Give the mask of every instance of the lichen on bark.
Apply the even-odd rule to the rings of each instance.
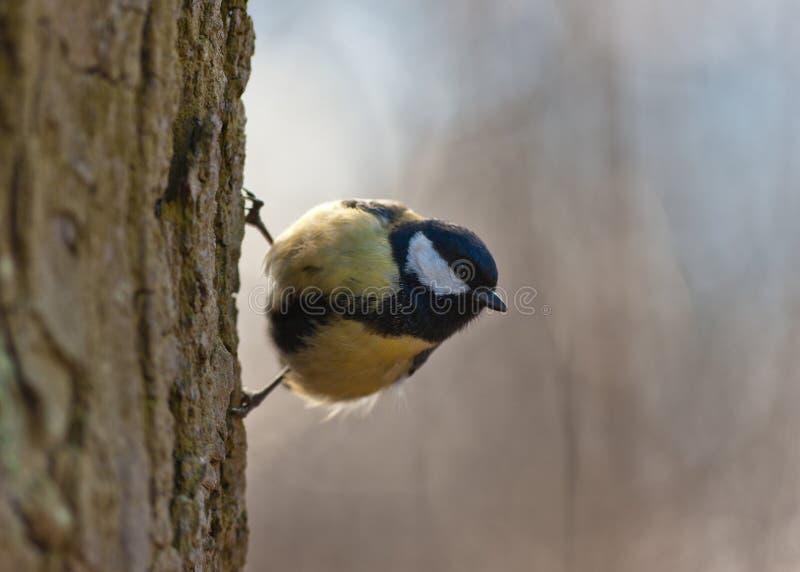
[[[234,297],[238,287],[237,265],[243,229],[241,188],[244,153],[244,112],[240,97],[248,78],[254,36],[245,1],[109,0],[0,2],[0,179],[0,531],[0,570],[237,570],[243,566],[247,535],[244,495],[245,438],[242,423],[226,415],[232,396],[240,386]]]

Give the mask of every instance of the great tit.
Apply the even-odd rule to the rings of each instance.
[[[497,265],[483,241],[473,231],[436,219],[422,217],[399,202],[388,200],[341,200],[323,204],[306,213],[273,242],[258,213],[263,203],[248,193],[253,205],[245,220],[258,227],[272,245],[266,257],[269,332],[285,367],[268,387],[256,394],[244,394],[241,404],[232,411],[242,417],[256,407],[281,382],[311,402],[335,405],[352,402],[370,396],[414,374],[441,343],[476,317],[484,307],[505,313],[506,305],[495,291],[498,279]]]

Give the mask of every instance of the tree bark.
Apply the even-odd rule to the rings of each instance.
[[[0,3],[0,434],[0,571],[235,570],[243,567],[247,538],[244,498],[245,437],[242,423],[226,415],[232,398],[240,390],[235,307],[243,216],[240,194],[244,149],[242,92],[248,78],[254,31],[243,0],[14,0]]]

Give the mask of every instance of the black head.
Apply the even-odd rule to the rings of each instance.
[[[428,339],[444,339],[462,327],[485,307],[505,312],[505,304],[494,292],[498,278],[497,266],[487,247],[477,235],[468,229],[434,219],[401,223],[390,235],[394,258],[400,271],[401,287],[404,294],[414,306],[415,310],[409,313],[407,320],[413,325],[412,332]]]
[[[401,271],[401,276],[406,285],[411,286],[422,285],[437,293],[454,294],[482,289],[491,290],[496,287],[498,278],[497,266],[487,247],[475,233],[465,228],[435,219],[405,223],[396,228],[390,236],[393,249],[393,255]]]

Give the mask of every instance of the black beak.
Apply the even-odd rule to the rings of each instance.
[[[495,292],[486,290],[476,291],[474,296],[481,306],[496,311],[504,313],[507,311],[507,307],[504,301]]]

